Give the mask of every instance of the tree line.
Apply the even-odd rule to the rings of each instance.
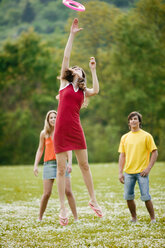
[[[61,40],[61,34],[64,34],[65,23],[70,16],[75,16],[76,12],[66,7],[62,4],[62,0],[37,0],[33,1],[29,0],[0,0],[0,42],[4,41],[5,39],[9,37],[12,39],[14,39],[20,35],[23,31],[28,31],[29,27],[33,25],[35,32],[41,34],[46,40],[50,36],[58,36]],[[95,0],[100,2],[100,6],[104,2],[115,5],[118,7],[126,9],[131,7],[137,0]],[[86,6],[92,0],[81,0],[80,2]],[[95,3],[92,4],[95,6]]]
[[[92,98],[87,108],[81,110],[81,120],[86,136],[90,162],[110,162],[118,160],[118,147],[121,135],[128,131],[127,117],[130,112],[135,110],[140,112],[143,116],[143,128],[154,136],[159,152],[159,160],[165,160],[164,150],[165,146],[164,130],[165,122],[165,69],[165,45],[164,41],[165,35],[165,5],[163,0],[140,0],[135,7],[126,12],[105,2],[91,1],[87,4],[85,13],[78,13],[80,25],[84,30],[78,34],[75,40],[71,57],[71,65],[77,64],[86,70],[87,78],[87,86],[91,87],[91,77],[88,63],[90,56],[95,56],[97,63],[97,71],[100,84],[100,94]],[[1,115],[0,122],[0,158],[1,164],[29,164],[33,163],[39,139],[39,133],[43,127],[45,115],[49,109],[57,109],[58,104],[55,97],[58,93],[59,83],[58,79],[64,47],[66,42],[72,18],[69,18],[66,25],[66,31],[62,36],[59,47],[50,39],[46,41],[32,29],[21,34],[19,38],[14,41],[6,40],[0,52],[0,111]]]

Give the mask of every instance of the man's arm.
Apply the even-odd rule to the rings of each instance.
[[[144,177],[148,175],[151,169],[154,165],[155,161],[156,162],[158,155],[158,151],[157,150],[153,150],[151,154],[150,160],[147,168],[140,173],[140,175]]]
[[[124,184],[124,179],[123,170],[125,163],[125,153],[120,153],[119,158],[119,178],[120,182]]]

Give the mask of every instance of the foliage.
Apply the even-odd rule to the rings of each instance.
[[[165,3],[161,0],[140,0],[135,7],[126,12],[105,2],[95,1],[90,0],[86,5],[86,11],[82,13],[77,13],[81,26],[85,29],[76,36],[71,57],[71,65],[77,64],[85,69],[88,81],[88,87],[91,87],[91,78],[88,63],[90,56],[95,56],[97,63],[97,72],[100,84],[99,96],[91,97],[88,108],[81,110],[81,119],[87,141],[89,157],[89,162],[99,162],[116,161],[118,157],[118,147],[121,135],[128,131],[127,117],[130,112],[136,110],[142,112],[144,129],[153,135],[159,150],[159,160],[164,160],[165,141],[164,137],[165,115],[165,45],[164,41],[165,35]],[[58,108],[55,97],[58,93],[58,77],[64,48],[73,17],[66,22],[66,33],[64,33],[64,23],[62,19],[66,20],[69,16],[68,8],[62,15],[63,6],[60,1],[30,1],[31,5],[36,13],[34,26],[40,28],[40,20],[45,20],[41,31],[47,32],[51,29],[60,31],[52,34],[45,42],[32,28],[30,30],[27,23],[19,27],[27,30],[13,42],[8,40],[3,45],[0,52],[0,111],[1,115],[0,126],[0,156],[1,164],[13,163],[33,163],[35,152],[37,147],[39,134],[42,128],[46,112],[50,109]],[[3,9],[13,9],[15,1],[6,4],[2,1]],[[21,17],[20,10],[12,15],[19,15],[18,23]],[[25,7],[24,1],[17,1],[21,6]],[[54,19],[55,25],[51,27],[49,22]],[[6,16],[1,22],[5,21],[10,25]],[[53,13],[54,8],[60,11]],[[43,8],[38,11],[41,4]]]
[[[34,156],[34,147],[36,147],[38,142],[38,129],[43,128],[43,116],[46,115],[47,109],[52,109],[56,107],[55,95],[57,94],[58,84],[56,77],[57,77],[58,67],[53,57],[55,50],[48,48],[45,43],[41,42],[40,37],[31,30],[28,31],[30,32],[22,34],[18,40],[14,43],[8,42],[5,43],[3,51],[0,55],[1,66],[0,69],[0,86],[1,90],[0,94],[1,102],[0,107],[3,114],[2,117],[0,127],[1,125],[2,135],[0,143],[1,156],[0,161],[4,164],[9,162],[13,164],[23,162],[26,164],[30,162]]]
[[[130,223],[130,214],[126,203],[123,197],[123,186],[118,179],[118,167],[116,163],[111,164],[94,164],[90,166],[91,168],[97,198],[105,216],[100,220],[93,212],[88,205],[89,200],[86,188],[84,184],[80,170],[77,165],[73,166],[72,177],[72,188],[75,196],[79,218],[79,222],[75,224],[67,202],[66,202],[69,218],[69,224],[65,227],[59,226],[59,203],[56,183],[54,182],[53,192],[50,199],[42,222],[37,222],[40,200],[43,192],[42,179],[42,173],[39,173],[39,177],[35,178],[33,174],[33,166],[6,166],[0,167],[1,180],[0,189],[0,232],[1,230],[0,242],[2,247],[33,248],[39,247],[44,248],[56,247],[61,248],[65,247],[72,248],[102,247],[123,248],[156,248],[164,247],[164,207],[165,202],[164,193],[164,188],[165,184],[164,177],[164,163],[156,163],[150,173],[150,191],[154,206],[157,223],[150,225],[150,219],[144,203],[140,199],[139,187],[135,187],[135,194],[137,207],[138,223]]]
[[[90,47],[90,52],[96,55],[98,67],[98,72],[100,83],[100,91],[99,98],[93,100],[93,106],[89,108],[88,117],[94,114],[98,117],[92,117],[88,125],[92,127],[96,125],[96,118],[100,125],[99,131],[97,133],[97,138],[91,137],[91,131],[86,130],[86,135],[90,137],[88,143],[92,147],[93,140],[100,141],[100,145],[104,141],[104,146],[99,146],[105,148],[104,155],[104,161],[113,160],[117,158],[117,145],[119,141],[119,137],[124,133],[128,131],[127,122],[127,115],[132,111],[136,110],[142,112],[144,119],[144,124],[143,126],[146,131],[151,132],[155,139],[156,143],[160,149],[160,159],[164,159],[162,151],[165,147],[162,125],[164,121],[165,72],[164,68],[165,54],[164,43],[163,39],[165,32],[162,24],[165,20],[165,15],[164,4],[157,0],[153,1],[140,1],[138,6],[127,14],[118,11],[105,5],[99,11],[99,2],[95,10],[89,9],[90,16],[87,8],[85,15],[80,16],[81,24],[88,28],[85,34],[78,40],[78,47],[81,54],[81,61],[87,60],[86,55],[84,52],[86,46]],[[87,25],[87,23],[92,23],[92,17],[97,14],[98,18],[97,21],[96,30],[92,27]],[[113,136],[112,131],[105,135],[105,131],[109,126],[116,135],[116,139],[112,139]],[[160,18],[150,18],[151,9],[154,15]],[[106,23],[100,16],[103,10]],[[95,33],[88,38],[88,33],[92,34],[92,30]],[[111,150],[111,144],[113,144],[114,149]],[[105,37],[105,44],[102,43]],[[91,36],[94,40],[93,44]],[[87,40],[88,44],[84,42]]]
[[[27,22],[31,23],[35,18],[35,13],[32,7],[30,2],[27,2],[24,10],[22,16],[22,20],[23,22]]]
[[[36,1],[28,0],[2,0],[0,3],[0,41],[2,41],[8,37],[12,38],[18,37],[22,31],[28,30],[29,27],[33,26],[35,31],[43,35],[44,39],[47,39],[47,34],[54,34],[57,36],[59,36],[61,32],[64,33],[64,28],[66,23],[69,16],[75,16],[76,12],[66,7],[62,4],[62,0],[34,0]],[[100,3],[101,4],[105,2],[115,4],[119,7],[124,7],[128,8],[133,3],[137,0],[127,0],[121,1],[117,0],[105,1],[105,0]],[[81,1],[86,7],[90,1]]]

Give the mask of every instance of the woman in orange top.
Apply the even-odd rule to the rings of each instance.
[[[54,150],[53,139],[54,133],[54,129],[57,112],[55,110],[51,110],[46,114],[44,129],[41,131],[39,145],[36,153],[34,167],[34,175],[38,177],[38,165],[43,154],[44,148],[45,148],[44,160],[43,177],[43,194],[41,200],[39,216],[39,220],[41,221],[44,213],[46,209],[47,204],[51,194],[54,181],[56,177],[57,170],[56,157]],[[72,151],[67,151],[68,157],[68,161],[67,168],[65,176],[65,193],[67,197],[68,201],[69,204],[75,220],[76,222],[78,218],[77,215],[76,204],[74,196],[72,192],[71,185],[70,174],[72,170]]]

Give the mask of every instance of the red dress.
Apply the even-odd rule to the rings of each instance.
[[[80,121],[80,110],[81,106],[84,101],[84,92],[79,89],[76,93],[74,90],[72,83],[68,84],[64,88],[59,91],[59,104],[58,108],[56,121],[55,125],[54,140],[55,153],[60,153],[65,151],[74,150],[86,149],[86,143],[84,134]]]

